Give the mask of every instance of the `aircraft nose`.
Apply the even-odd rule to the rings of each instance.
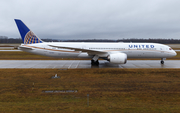
[[[174,56],[178,55],[177,54],[174,50]]]
[[[178,54],[173,50],[172,56],[176,56]]]
[[[177,54],[174,50],[170,50],[169,57],[173,57],[177,55]]]

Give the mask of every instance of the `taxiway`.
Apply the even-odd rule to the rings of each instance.
[[[30,68],[39,69],[47,69],[45,68],[52,69],[69,69],[82,68],[80,69],[87,68],[180,68],[180,60],[165,60],[165,64],[160,64],[160,60],[128,60],[126,64],[111,64],[107,61],[103,60],[99,60],[99,66],[91,66],[91,64],[90,60],[0,60],[0,69],[32,69]]]

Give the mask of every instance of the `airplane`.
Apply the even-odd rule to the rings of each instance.
[[[117,64],[124,64],[126,63],[128,58],[159,58],[161,59],[160,63],[163,64],[165,59],[171,57],[176,56],[177,54],[172,48],[166,45],[157,43],[122,43],[124,42],[114,43],[84,42],[44,42],[28,28],[21,20],[17,19],[15,19],[15,21],[23,42],[19,47],[20,50],[31,53],[41,55],[52,57],[63,58],[87,58],[91,59],[91,65],[99,65],[99,63],[98,59],[103,59],[109,61],[110,63]]]

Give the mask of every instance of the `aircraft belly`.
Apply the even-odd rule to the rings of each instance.
[[[49,51],[48,54],[48,56],[52,57],[65,58],[78,58],[76,57],[80,54],[78,53],[64,52],[53,52]]]
[[[65,58],[77,58],[78,57],[80,53],[76,52],[65,52],[53,51],[45,50],[38,49],[34,50],[23,50],[23,51],[35,54],[46,56],[50,57]]]
[[[128,58],[161,58],[162,56],[163,55],[159,52],[149,51],[128,51],[130,52],[126,53]]]

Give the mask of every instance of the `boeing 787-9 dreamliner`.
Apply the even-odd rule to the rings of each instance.
[[[17,19],[15,19],[15,21],[19,30],[21,37],[24,43],[20,45],[19,48],[21,50],[32,53],[46,56],[62,58],[87,58],[91,59],[91,64],[94,65],[99,65],[98,59],[103,59],[108,61],[111,63],[120,64],[124,64],[126,63],[128,58],[160,58],[161,60],[160,64],[164,64],[164,59],[171,57],[176,56],[176,52],[170,47],[166,45],[155,43],[108,43],[88,42],[89,43],[83,42],[45,42],[43,41],[32,32],[21,20]]]

